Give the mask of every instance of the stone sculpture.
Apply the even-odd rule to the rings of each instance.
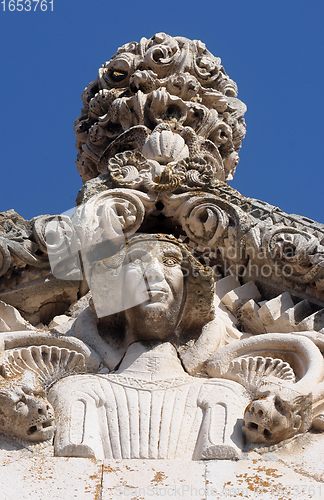
[[[27,222],[11,210],[0,215],[0,319],[1,343],[0,431],[7,437],[25,444],[41,442],[53,447],[55,456],[90,457],[100,459],[152,458],[192,460],[237,458],[250,448],[266,449],[274,445],[282,446],[313,429],[324,430],[324,340],[324,226],[304,218],[287,214],[259,200],[246,199],[225,183],[233,177],[245,131],[245,106],[237,97],[237,86],[227,75],[218,57],[214,57],[200,41],[160,34],[124,45],[100,68],[97,79],[90,83],[82,94],[83,108],[74,125],[78,150],[77,167],[84,184],[77,197],[74,215],[39,216]]]
[[[191,370],[204,361],[194,356],[190,343],[202,341],[204,325],[212,323],[214,285],[211,270],[198,263],[186,248],[172,236],[157,234],[134,236],[118,254],[97,263],[92,274],[91,287],[96,312],[106,319],[104,326],[105,340],[108,345],[118,342],[119,350],[126,352],[118,369],[111,374],[102,371],[97,375],[79,375],[62,380],[50,390],[50,399],[55,407],[58,421],[58,430],[55,441],[55,451],[58,455],[87,456],[99,458],[212,458],[231,458],[237,455],[237,442],[242,443],[239,433],[232,437],[238,414],[242,414],[248,400],[243,388],[231,381],[207,381],[203,378],[195,379],[185,371],[180,361]],[[218,337],[221,330],[213,323],[205,341],[205,354],[221,341]],[[82,441],[73,441],[72,435],[81,433],[76,428],[82,421],[84,430]],[[218,429],[210,429],[212,417],[218,419]],[[118,316],[107,317],[107,310],[116,310]],[[214,441],[205,442],[209,435],[214,435]],[[127,303],[130,299],[137,304],[130,307]]]
[[[29,442],[41,442],[53,439],[55,429],[54,420],[54,410],[46,398],[45,391],[39,382],[36,376],[31,372],[25,371],[22,375],[3,379],[1,384],[0,395],[0,428],[2,433]]]
[[[82,96],[84,107],[80,116],[75,123],[78,151],[78,170],[85,181],[110,170],[114,181],[123,185],[141,184],[136,167],[144,168],[145,158],[154,162],[146,162],[146,168],[155,167],[162,173],[165,169],[166,175],[173,178],[172,184],[187,183],[193,187],[208,184],[214,178],[223,180],[232,178],[238,159],[237,152],[245,135],[245,124],[242,118],[246,109],[245,105],[236,98],[238,86],[226,75],[219,58],[214,57],[199,40],[191,41],[183,37],[171,37],[163,33],[158,33],[148,40],[144,38],[138,43],[126,44],[107,62],[100,68],[97,80],[89,84]],[[122,151],[134,148],[128,146],[135,143],[144,156],[118,156],[108,164],[109,159]],[[156,184],[148,173],[147,183]],[[179,165],[172,163],[179,161]]]
[[[290,387],[282,389],[276,385],[274,388],[269,387],[268,390],[258,394],[256,399],[246,408],[244,415],[243,431],[249,443],[262,443],[271,444],[279,442],[292,437],[298,433],[302,433],[308,431],[311,426],[312,403],[312,399],[311,395],[305,396],[294,390]]]

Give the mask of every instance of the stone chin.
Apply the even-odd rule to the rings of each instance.
[[[151,302],[149,301],[124,312],[129,326],[129,333],[131,330],[137,340],[166,340],[175,332],[179,315],[179,310],[174,311],[167,306],[169,305],[162,302]]]

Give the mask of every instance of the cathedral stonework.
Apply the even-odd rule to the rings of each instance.
[[[219,58],[212,55],[201,41],[158,33],[151,38],[125,44],[99,68],[98,75],[82,92],[83,109],[74,124],[77,152],[77,169],[84,183],[72,215],[40,215],[27,222],[12,210],[0,214],[0,377],[0,459],[9,476],[19,470],[16,488],[4,485],[4,493],[15,491],[14,498],[39,498],[37,489],[30,490],[18,464],[27,463],[32,478],[40,461],[55,474],[64,474],[89,492],[84,498],[149,498],[153,487],[168,486],[173,497],[182,481],[181,498],[194,498],[193,487],[205,499],[268,494],[268,498],[287,498],[294,495],[314,496],[324,479],[323,467],[314,462],[324,445],[324,239],[324,226],[301,216],[291,215],[262,201],[244,197],[226,183],[234,176],[245,131],[245,104],[237,98],[237,85],[226,73]],[[54,498],[50,485],[40,477],[42,492]],[[74,463],[80,467],[79,479],[69,466]],[[266,478],[262,492],[255,478]],[[68,498],[72,491],[67,486],[62,497]],[[234,487],[229,496],[224,485]],[[173,469],[172,481],[165,473]]]

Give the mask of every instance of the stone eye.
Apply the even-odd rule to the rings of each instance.
[[[129,258],[129,265],[132,265],[141,266],[145,263],[147,263],[150,261],[150,257],[149,255],[145,253],[141,253],[140,255],[131,255]]]
[[[22,398],[21,400],[16,403],[16,410],[18,411],[22,409],[26,406],[26,402],[25,398]]]
[[[128,72],[124,71],[113,70],[110,74],[110,78],[115,82],[119,82],[123,80],[127,75],[127,73]]]
[[[279,399],[281,398],[276,397],[275,402],[275,407],[277,411],[283,415],[285,415],[285,409],[283,404],[281,400]]]
[[[168,257],[170,258],[166,258],[163,260],[163,264],[170,267],[172,266],[179,265],[179,261],[175,258],[174,258]]]

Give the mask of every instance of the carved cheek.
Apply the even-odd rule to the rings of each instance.
[[[29,413],[29,409],[27,405],[26,404],[22,402],[18,402],[15,408],[15,413],[17,414],[18,418],[23,418],[27,417]]]
[[[287,430],[289,429],[289,422],[287,418],[279,413],[273,418],[273,428],[274,432],[276,432],[281,435],[285,435]]]
[[[179,294],[182,298],[183,290],[183,274],[181,268],[178,266],[170,267],[164,266],[164,269],[165,279],[170,287],[174,293],[178,295]]]

